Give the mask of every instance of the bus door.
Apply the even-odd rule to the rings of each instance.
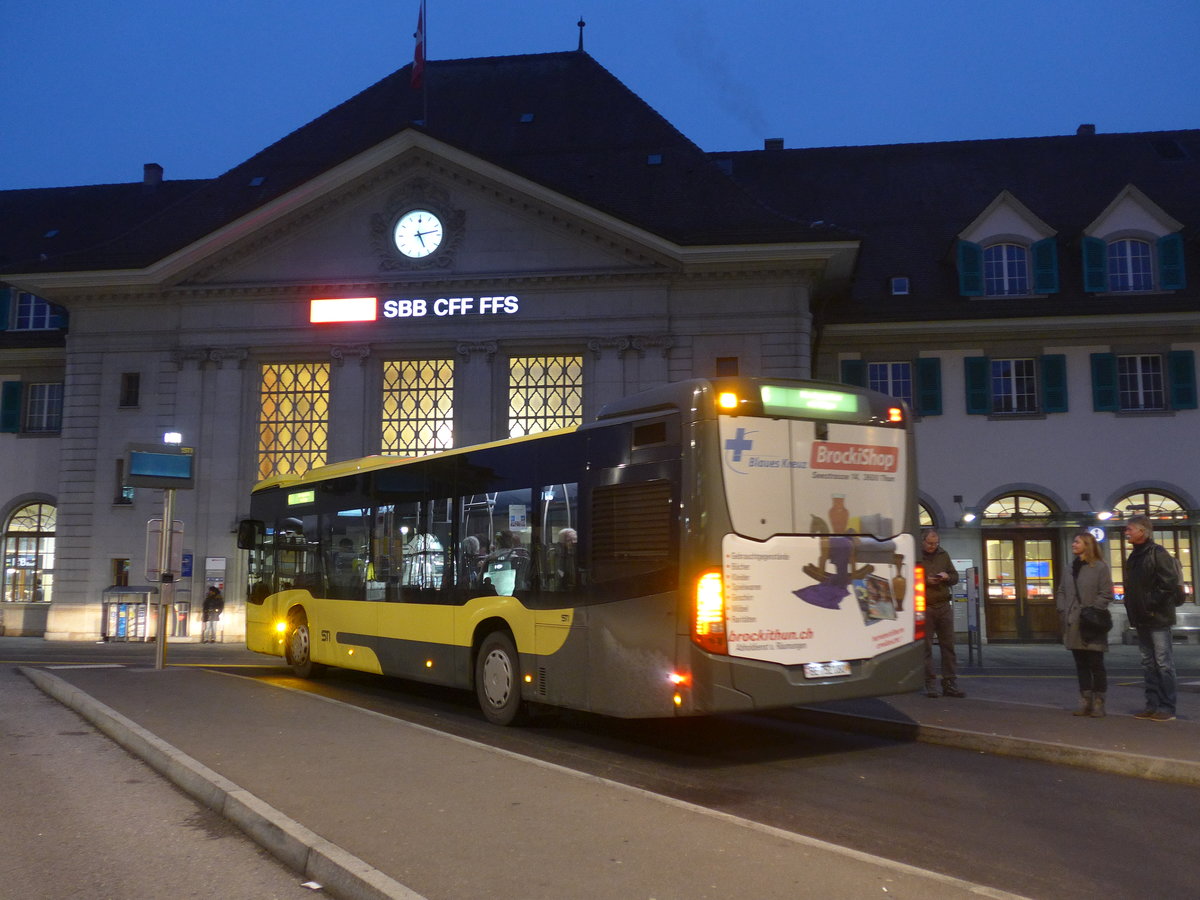
[[[453,537],[454,504],[452,498],[402,500],[376,509],[372,543],[375,550],[373,559],[377,588],[383,602],[371,605],[378,610],[379,657],[387,673],[449,683],[453,671],[451,650],[454,644]]]

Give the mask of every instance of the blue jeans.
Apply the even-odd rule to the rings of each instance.
[[[1176,675],[1173,660],[1172,629],[1138,626],[1136,630],[1144,674],[1146,703],[1148,708],[1167,711],[1173,715],[1176,711]]]

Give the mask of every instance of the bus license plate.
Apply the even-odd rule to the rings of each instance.
[[[804,676],[809,679],[824,678],[851,675],[851,664],[846,661],[829,661],[827,662],[817,662],[804,664]]]

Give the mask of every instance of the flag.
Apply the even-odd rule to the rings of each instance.
[[[421,0],[420,4],[417,28],[414,34],[415,42],[414,57],[412,66],[411,85],[413,89],[418,90],[422,88],[425,65],[425,0]]]

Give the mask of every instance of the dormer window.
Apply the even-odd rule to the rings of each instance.
[[[967,297],[1038,297],[1058,293],[1059,283],[1057,236],[1052,228],[1008,191],[1002,191],[958,236],[956,251],[960,295]]]
[[[1028,253],[1026,247],[1013,243],[998,243],[985,248],[983,252],[984,278],[984,295],[990,297],[1020,295],[1029,295],[1029,282]]]
[[[1154,284],[1150,245],[1147,241],[1128,239],[1110,242],[1107,249],[1109,290],[1116,292],[1139,291],[1153,290]]]
[[[1124,189],[1094,221],[1085,228],[1081,244],[1084,275],[1084,290],[1090,293],[1125,293],[1181,290],[1186,289],[1183,226],[1132,184]]]

